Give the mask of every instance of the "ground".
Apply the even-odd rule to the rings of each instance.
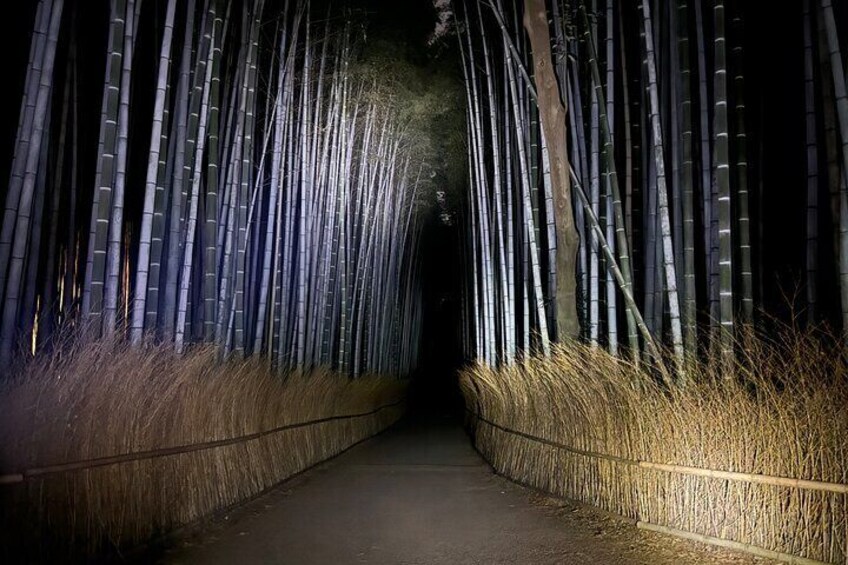
[[[410,417],[381,435],[281,485],[254,500],[206,522],[181,530],[160,548],[156,560],[161,563],[222,564],[407,564],[670,564],[674,563],[763,564],[767,561],[721,549],[636,529],[632,523],[581,504],[555,499],[524,488],[495,475],[472,446],[456,417],[429,414]]]

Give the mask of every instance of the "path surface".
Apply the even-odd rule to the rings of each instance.
[[[583,506],[546,499],[494,475],[474,449],[456,420],[434,415],[408,419],[387,432],[249,502],[238,509],[174,540],[172,547],[159,557],[163,563],[234,564],[272,563],[277,564],[484,564],[731,563],[764,563],[743,556],[638,530],[624,521]]]

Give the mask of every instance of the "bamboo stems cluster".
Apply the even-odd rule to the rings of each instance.
[[[466,221],[468,274],[465,311],[466,355],[492,364],[509,364],[523,353],[548,353],[550,340],[566,343],[574,336],[634,360],[655,358],[658,346],[667,345],[681,379],[686,357],[705,351],[719,355],[731,365],[739,324],[750,324],[763,299],[762,262],[762,170],[750,165],[752,119],[745,105],[744,7],[719,1],[679,0],[669,3],[600,0],[508,1],[467,0],[455,3],[467,90],[471,196]],[[810,322],[816,323],[818,191],[824,176],[818,169],[817,145],[821,135],[816,117],[816,78],[821,77],[828,151],[835,247],[838,251],[843,310],[848,312],[847,254],[844,170],[848,168],[838,149],[848,136],[841,114],[848,115],[840,32],[830,1],[804,10],[807,121],[808,211],[806,278]],[[562,331],[567,310],[556,305],[570,288],[559,276],[564,262],[575,265],[578,335]],[[564,232],[540,227],[554,225],[565,216],[574,223],[579,240],[576,259],[571,254],[572,239]],[[560,155],[570,169],[571,183],[552,181]],[[550,96],[546,69],[552,69],[559,96]],[[574,203],[563,209],[555,202],[564,191]],[[813,44],[814,33],[819,33],[818,49]]]
[[[23,338],[47,344],[51,328],[76,319],[94,336],[126,335],[136,345],[150,332],[181,351],[190,343],[216,342],[222,355],[263,354],[275,366],[330,366],[353,376],[368,372],[406,374],[415,366],[421,315],[416,254],[419,226],[415,208],[421,168],[388,94],[350,70],[358,54],[350,16],[315,21],[309,0],[288,0],[275,6],[262,0],[166,0],[163,12],[140,0],[112,0],[94,182],[89,217],[76,200],[90,183],[78,170],[81,103],[76,79],[79,62],[74,55],[78,4],[63,15],[63,0],[40,0],[0,241],[2,284],[2,361],[9,361]],[[154,86],[138,83],[141,25],[154,26],[157,52]],[[58,225],[69,236],[60,254],[40,241],[44,213],[52,213],[50,242]],[[137,127],[136,107],[144,108],[145,96],[152,105],[151,129]],[[139,154],[146,163],[143,184],[129,178]],[[56,62],[65,63],[63,90],[53,87]],[[67,215],[57,213],[65,202],[74,202]],[[89,221],[87,233],[76,234],[84,218]],[[60,124],[50,124],[52,115],[62,116]]]

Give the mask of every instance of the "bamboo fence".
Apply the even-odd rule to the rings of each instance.
[[[713,485],[701,485],[712,493],[731,488],[731,483],[745,483],[805,491],[815,491],[841,495],[843,511],[848,507],[848,484],[727,471],[628,459],[617,456],[578,449],[503,426],[486,418],[475,412],[467,410],[472,419],[477,448],[497,472],[528,486],[541,489],[555,495],[581,500],[636,520],[637,527],[647,530],[700,542],[775,560],[805,565],[820,565],[830,563],[848,563],[846,551],[848,536],[844,532],[841,540],[831,544],[830,550],[840,551],[843,559],[834,561],[814,559],[750,543],[746,540],[758,537],[754,531],[737,531],[738,539],[712,535],[684,528],[678,528],[645,520],[642,516],[658,516],[649,506],[639,487],[664,483],[673,488],[673,483],[686,484],[685,480],[667,480],[662,474],[714,479]],[[582,483],[582,489],[563,488],[550,479],[556,462],[562,461],[552,450],[564,452],[584,459],[585,473],[600,478],[602,466],[607,477],[604,481]],[[621,483],[612,496],[624,498],[612,501],[606,493],[599,492],[604,484],[608,488],[612,480]],[[523,464],[520,470],[513,465],[521,458],[533,459],[540,468],[529,471]],[[672,510],[671,512],[693,512],[697,511],[691,507]],[[707,506],[715,506],[716,500],[707,500]],[[805,553],[814,548],[800,548]],[[516,439],[512,441],[503,436],[511,436]],[[807,524],[816,521],[804,519]],[[545,471],[551,471],[551,475],[545,475]],[[516,443],[527,442],[519,447]],[[572,465],[581,465],[573,460]]]

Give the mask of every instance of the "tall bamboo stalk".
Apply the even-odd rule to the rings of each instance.
[[[689,7],[687,0],[679,0],[677,7],[678,37],[678,45],[680,65],[681,93],[681,115],[682,129],[681,166],[680,175],[682,187],[683,258],[683,280],[685,289],[682,310],[684,345],[689,353],[697,350],[697,316],[696,254],[695,250],[694,185],[693,133],[689,28]]]
[[[719,341],[722,359],[729,360],[733,355],[734,324],[733,273],[732,217],[729,153],[729,141],[725,21],[724,0],[716,0],[714,8],[715,47],[714,52],[715,69],[713,90],[714,100],[714,130],[715,134],[714,161],[714,171],[718,196],[717,201],[719,256],[719,320],[720,324]]]
[[[26,153],[23,168],[17,171],[13,166],[11,186],[7,196],[7,208],[4,217],[4,232],[8,231],[6,225],[15,225],[10,235],[8,269],[4,275],[5,291],[3,295],[2,320],[0,324],[0,363],[7,365],[11,359],[16,339],[16,331],[24,280],[24,270],[27,251],[34,194],[43,142],[53,86],[53,74],[64,0],[53,0],[46,35],[34,37],[33,42],[43,44],[41,71],[38,75],[37,91],[33,95],[32,124],[29,129],[28,141],[17,150]],[[15,193],[19,191],[19,199],[15,204]],[[23,132],[19,128],[19,142]],[[37,248],[32,255],[37,256]],[[46,4],[41,12],[46,11]]]
[[[103,112],[101,116],[101,141],[99,150],[98,171],[95,186],[95,197],[92,209],[92,225],[88,264],[86,272],[87,283],[84,292],[83,313],[92,318],[92,328],[99,333],[101,328],[106,280],[106,269],[109,228],[112,212],[118,149],[118,124],[125,34],[127,33],[127,18],[128,8],[132,8],[134,0],[111,0],[111,18],[106,77],[103,99]]]
[[[818,192],[819,188],[817,132],[814,69],[811,8],[809,0],[803,1],[804,66],[806,167],[807,177],[805,271],[805,287],[807,303],[807,323],[814,324],[816,319],[818,251]]]
[[[656,59],[654,50],[653,25],[649,3],[645,0],[642,4],[644,39],[644,50],[648,81],[647,85],[649,104],[650,122],[654,152],[654,162],[656,170],[656,187],[661,235],[665,280],[671,326],[671,336],[674,353],[678,366],[679,379],[683,377],[684,354],[676,273],[667,195],[662,125],[661,123],[657,82]]]
[[[734,112],[736,120],[735,136],[736,174],[736,200],[738,204],[738,220],[737,225],[739,245],[741,314],[743,322],[749,323],[753,322],[754,309],[752,249],[750,226],[748,177],[747,134],[744,74],[744,63],[742,43],[744,39],[744,27],[741,14],[737,11],[732,22],[736,32],[736,41],[732,51],[734,62]]]

